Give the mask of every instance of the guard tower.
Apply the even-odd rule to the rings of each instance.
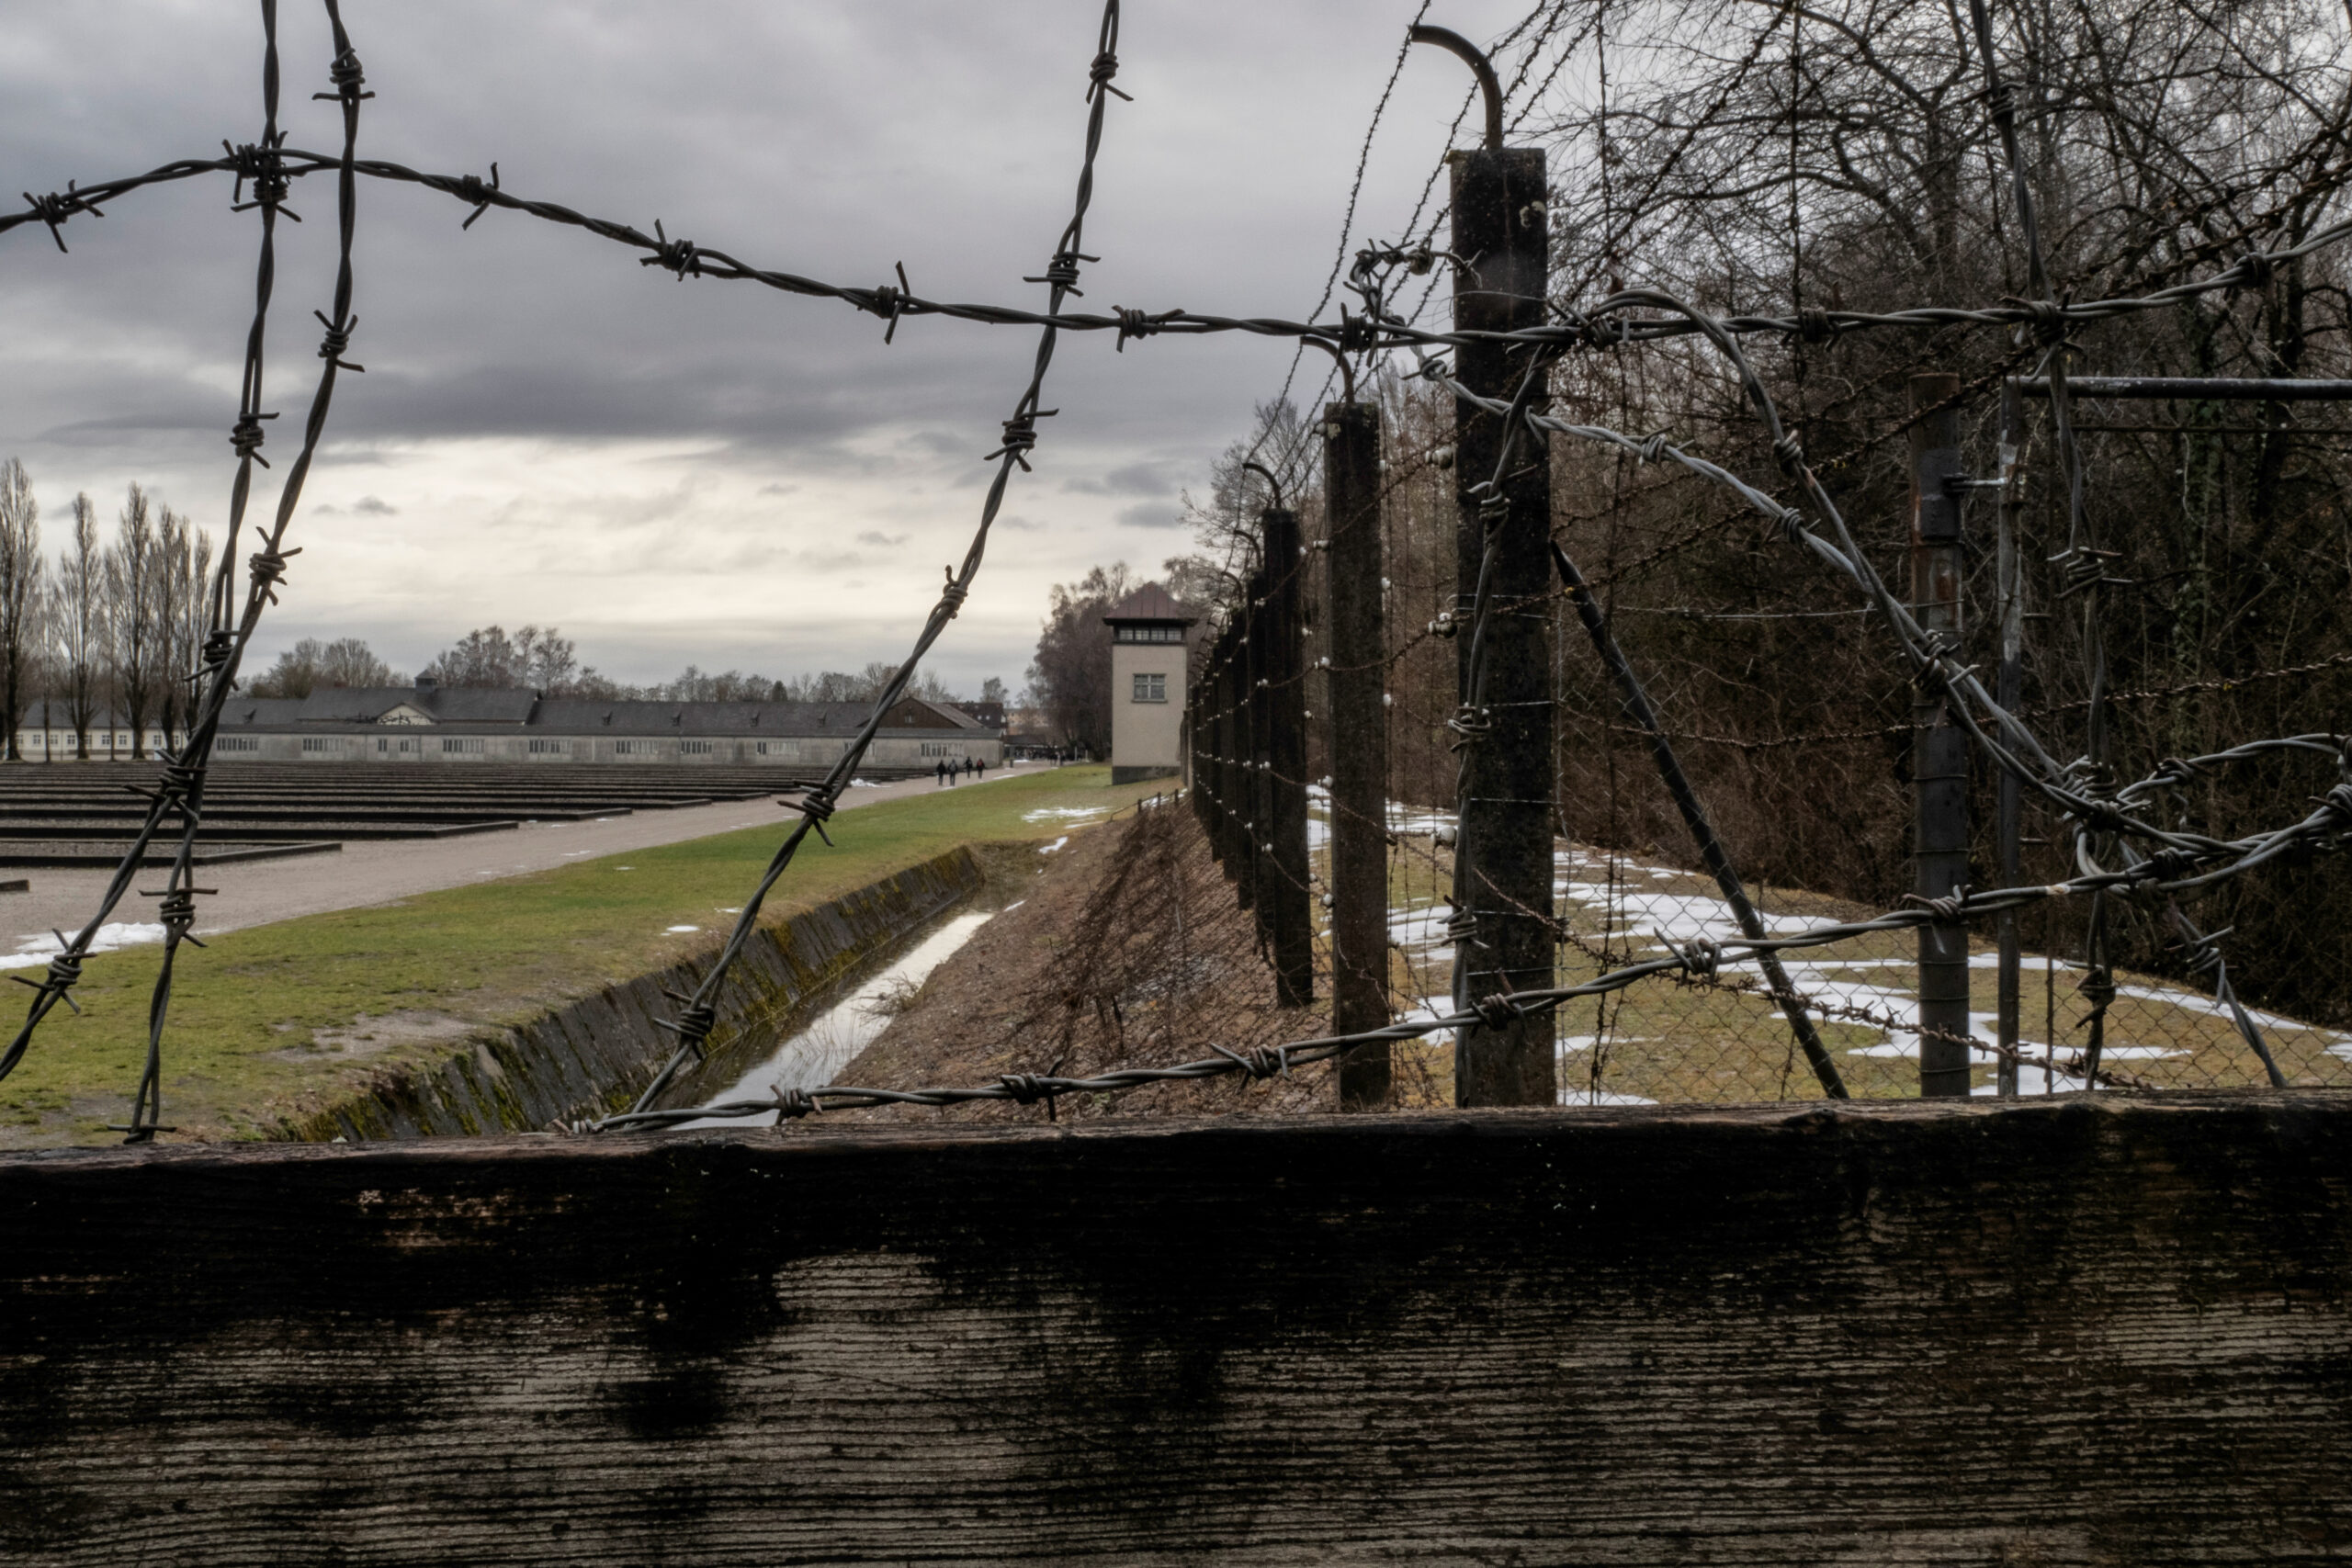
[[[1160,585],[1148,582],[1105,612],[1102,618],[1112,631],[1112,776],[1114,784],[1178,774],[1181,771],[1189,628],[1198,621]]]

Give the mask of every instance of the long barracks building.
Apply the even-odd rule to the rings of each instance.
[[[664,702],[542,697],[531,690],[442,688],[428,683],[411,688],[330,688],[298,700],[232,696],[225,707],[215,748],[216,759],[430,765],[493,762],[641,765],[777,764],[803,772],[826,769],[840,758],[873,709],[863,703]],[[888,774],[929,773],[943,761],[1002,763],[1002,734],[950,705],[908,697],[889,710],[860,771]]]

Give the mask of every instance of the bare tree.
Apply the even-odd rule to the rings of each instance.
[[[280,653],[269,670],[254,681],[248,690],[257,697],[307,698],[314,690],[334,688],[383,688],[408,684],[407,678],[393,671],[361,638],[347,637],[323,643],[316,638],[300,638],[292,649]]]
[[[39,508],[21,462],[12,457],[0,466],[0,758],[21,761],[18,735],[32,670],[40,647],[40,620],[44,603],[43,561],[40,549]]]
[[[105,648],[105,574],[96,510],[86,493],[77,493],[74,504],[74,525],[71,544],[61,555],[48,620],[51,648],[74,737],[75,759],[90,759],[89,731],[100,704]]]
[[[556,626],[524,626],[510,637],[498,624],[475,629],[425,666],[418,674],[443,686],[503,689],[527,687],[548,695],[607,694],[618,691],[593,668],[580,664],[574,641],[562,637]]]
[[[107,662],[119,710],[117,719],[130,730],[132,759],[141,755],[147,721],[156,705],[160,672],[162,554],[153,510],[144,491],[133,482],[119,515],[116,542],[105,553],[103,570],[103,608]]]
[[[1063,741],[1082,746],[1099,757],[1109,754],[1112,711],[1110,682],[1110,631],[1102,619],[1102,613],[1132,591],[1137,582],[1124,561],[1108,568],[1096,567],[1076,583],[1053,585],[1049,610],[1027,676],[1050,726]]]

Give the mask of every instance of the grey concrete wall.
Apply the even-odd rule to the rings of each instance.
[[[1458,1113],[1182,1124],[1124,1119],[1011,1130],[802,1124],[780,1134],[101,1151],[0,1156],[0,1553],[24,1565],[812,1563],[2141,1565],[2343,1561],[2352,1538],[2352,1100],[2314,1093],[2239,1099]]]
[[[1187,649],[1185,643],[1134,644],[1112,643],[1113,765],[1133,778],[1160,776],[1159,770],[1171,773],[1179,767],[1187,672]],[[1132,701],[1133,676],[1140,671],[1166,676],[1166,702]]]

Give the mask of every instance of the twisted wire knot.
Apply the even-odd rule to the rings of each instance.
[[[321,312],[314,311],[314,315],[326,328],[317,355],[340,369],[364,373],[364,367],[345,361],[342,356],[348,348],[351,335],[356,325],[356,316],[352,316],[340,322],[331,321]]]
[[[2118,990],[2110,973],[2103,964],[2087,971],[2076,987],[2077,991],[2091,1006],[2094,1017],[2105,1014],[2115,999]]]
[[[42,1002],[52,997],[66,1003],[78,1015],[80,1009],[72,999],[70,992],[82,977],[82,958],[73,952],[62,932],[56,932],[62,951],[51,958],[41,979],[35,981],[17,975],[9,977],[34,989]]]
[[[1783,473],[1791,477],[1796,476],[1803,468],[1804,460],[1802,446],[1793,435],[1783,435],[1773,443],[1772,450],[1776,462]]]
[[[1058,411],[1046,411],[1037,414],[1023,412],[1002,423],[1002,435],[1000,447],[986,456],[984,461],[1011,457],[1025,473],[1032,470],[1025,455],[1035,448],[1037,437],[1035,420]]]
[[[37,197],[28,192],[22,193],[37,220],[44,223],[62,254],[67,252],[61,231],[62,225],[73,215],[83,212],[103,217],[103,212],[87,197],[74,190],[74,182],[70,181],[67,191]]]
[[[1801,307],[1796,315],[1796,337],[1807,344],[1818,344],[1832,341],[1838,334],[1838,327],[1826,309],[1816,306]]]
[[[1460,706],[1447,721],[1447,728],[1458,738],[1450,748],[1457,751],[1483,741],[1493,732],[1493,722],[1490,711],[1484,707],[1466,704]]]
[[[1721,945],[1710,938],[1699,936],[1679,944],[1669,940],[1665,942],[1668,950],[1679,963],[1686,974],[1701,981],[1712,981],[1716,978],[1723,957]]]
[[[1100,257],[1082,254],[1065,248],[1055,252],[1043,276],[1024,277],[1023,281],[1047,284],[1074,297],[1084,298],[1083,291],[1077,287],[1080,272],[1080,264],[1098,261]]]
[[[195,798],[202,784],[202,772],[185,757],[170,761],[162,770],[157,791],[157,798],[169,808],[193,814]]]
[[[831,818],[836,809],[836,803],[831,794],[820,784],[805,792],[798,799],[797,809],[815,825],[820,826]]]
[[[1807,535],[1804,514],[1797,508],[1784,508],[1773,520],[1781,530],[1786,541],[1792,545],[1800,544]]]
[[[1212,1049],[1239,1066],[1255,1081],[1279,1077],[1288,1077],[1290,1071],[1286,1046],[1258,1046],[1244,1053],[1237,1053],[1223,1046],[1212,1045]]]
[[[2175,846],[2161,850],[2148,856],[2137,869],[2143,880],[2159,882],[2186,874],[2195,866],[2199,858],[2188,850]]]
[[[2210,987],[2218,989],[2225,966],[2218,942],[2234,931],[2233,926],[2190,940],[2184,938],[2181,945],[2184,964],[2189,973],[2204,980]]]
[[[2182,758],[2169,756],[2163,759],[2149,778],[2149,784],[2157,787],[2183,787],[2196,781],[2203,770],[2200,764]]]
[[[362,91],[365,80],[361,63],[354,49],[346,48],[336,55],[330,66],[330,77],[335,87],[334,92],[313,94],[313,99],[331,99],[352,105],[375,96],[374,93]]]
[[[194,890],[185,887],[174,887],[164,894],[158,908],[159,921],[165,929],[168,937],[175,940],[184,937],[195,919],[196,907]]]
[[[1635,448],[1636,458],[1643,463],[1654,463],[1662,459],[1670,446],[1669,433],[1661,431],[1653,434],[1641,441]]]
[[[1458,945],[1476,937],[1478,924],[1477,917],[1472,910],[1450,904],[1453,910],[1445,924],[1445,929],[1450,941]]]
[[[1370,313],[1355,317],[1343,303],[1341,310],[1341,321],[1336,346],[1341,354],[1369,354],[1376,345],[1379,323]]]
[[[1632,322],[1623,316],[1584,317],[1580,323],[1580,335],[1585,345],[1595,349],[1621,345],[1630,341]]]
[[[280,148],[284,138],[282,133],[275,140],[232,146],[224,140],[222,144],[232,159],[235,179],[232,190],[232,211],[244,211],[255,207],[279,209],[290,190],[290,178],[285,174]],[[251,185],[254,199],[246,202],[243,197],[246,186]],[[288,210],[285,215],[300,222],[299,216]]]
[[[704,1044],[716,1028],[717,1019],[715,1007],[707,1001],[689,1001],[673,993],[664,991],[672,999],[684,1002],[675,1021],[655,1020],[656,1027],[676,1033],[681,1044],[690,1050],[697,1061],[704,1059]]]
[[[640,259],[640,265],[658,265],[670,270],[682,281],[689,275],[700,276],[703,271],[698,249],[692,242],[684,239],[669,241],[661,220],[656,220],[657,243],[654,254]]]
[[[1182,317],[1184,313],[1182,308],[1154,314],[1138,309],[1114,307],[1114,312],[1119,323],[1114,352],[1123,352],[1125,343],[1131,338],[1140,339],[1159,333],[1169,323]]]
[[[956,580],[952,569],[946,569],[946,578],[940,602],[949,619],[955,618],[968,597],[968,586]]]
[[[2332,817],[2338,829],[2352,829],[2352,783],[2340,783],[2329,790],[2324,797],[2312,797],[2314,802]]]
[[[2278,259],[2266,252],[2248,252],[2237,259],[2233,269],[2238,275],[2241,287],[2255,290],[2266,289],[2274,278]]]
[[[206,669],[216,670],[226,665],[235,647],[235,634],[225,629],[209,632],[204,640],[200,660]]]
[[[1090,84],[1085,102],[1092,103],[1100,92],[1107,92],[1125,101],[1133,102],[1132,96],[1112,84],[1118,69],[1118,61],[1114,51],[1105,48],[1095,56],[1090,67],[1089,77]]]
[[[1498,992],[1474,1001],[1472,1009],[1486,1026],[1496,1031],[1505,1030],[1524,1016],[1524,1009],[1508,994]]]
[[[2015,96],[2013,87],[2004,80],[1996,79],[1985,90],[1984,95],[1990,117],[1996,121],[2013,120],[2015,110]]]
[[[259,457],[259,451],[265,441],[266,432],[260,421],[276,415],[246,413],[241,415],[233,426],[230,436],[234,455],[241,459],[251,458],[268,468],[267,460]]]
[[[1050,1079],[1034,1074],[1008,1074],[1000,1077],[999,1083],[1010,1098],[1024,1106],[1050,1098],[1058,1093],[1059,1089]]]
[[[1937,922],[1952,923],[1964,919],[1969,888],[1963,884],[1946,896],[1931,897],[1914,894],[1905,896],[1903,903],[1927,911]]]
[[[500,190],[500,175],[497,162],[491,164],[492,176],[486,186],[478,175],[468,175],[459,178],[458,193],[461,199],[473,205],[474,210],[461,224],[461,231],[469,230],[489,207],[492,193]]]
[[[285,581],[289,557],[300,553],[300,549],[281,551],[274,545],[268,545],[249,558],[249,568],[254,586],[264,593],[270,604],[278,603],[273,588]]]
[[[2119,552],[2077,546],[2051,558],[2052,564],[2057,568],[2061,581],[2059,598],[2070,597],[2103,583],[2124,581],[2108,575],[2107,563],[2117,558]]]
[[[785,1089],[778,1086],[772,1086],[773,1101],[780,1121],[797,1120],[808,1115],[819,1113],[822,1109],[806,1090],[798,1089]]]
[[[2030,327],[2037,340],[2045,344],[2053,346],[2065,341],[2067,320],[2064,305],[2055,300],[2032,300],[2008,295],[2003,301],[2019,310],[2027,317],[2024,324]]]

